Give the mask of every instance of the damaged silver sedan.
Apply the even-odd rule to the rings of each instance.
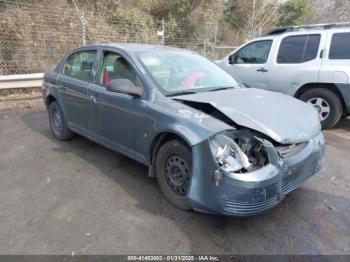
[[[321,131],[317,112],[309,105],[288,96],[258,89],[248,88],[210,61],[193,52],[168,47],[130,44],[102,44],[80,47],[68,53],[56,67],[44,74],[43,97],[48,110],[51,131],[58,140],[71,139],[75,132],[102,145],[149,166],[149,176],[156,177],[161,190],[167,200],[181,209],[192,209],[203,212],[236,216],[248,216],[258,214],[277,205],[285,196],[321,169],[325,148],[325,141]]]

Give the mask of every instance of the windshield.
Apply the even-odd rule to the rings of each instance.
[[[241,86],[235,79],[214,63],[199,55],[190,52],[172,51],[153,51],[151,52],[142,52],[138,54],[138,56],[143,64],[153,77],[158,84],[161,90],[160,91],[166,95],[189,93],[205,91],[210,91],[219,89],[239,87]]]

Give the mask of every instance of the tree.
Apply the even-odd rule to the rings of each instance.
[[[214,34],[214,23],[216,19],[215,14],[215,8],[220,9],[219,14],[222,14],[220,7],[221,2],[214,0],[143,0],[144,10],[157,21],[160,22],[163,18],[165,21],[165,43],[168,45],[173,45],[186,48],[190,48],[199,51],[203,51],[204,49],[208,49],[207,42],[213,42]]]
[[[317,0],[316,5],[319,10],[319,14],[317,14],[313,17],[312,22],[324,23],[343,22],[348,22],[350,19],[350,1],[348,0]]]
[[[229,23],[232,28],[236,30],[239,30],[246,25],[250,16],[250,11],[249,11],[252,6],[252,1],[248,0],[229,0],[225,2],[224,11],[224,16],[225,20]]]
[[[288,0],[280,6],[279,10],[280,12],[280,16],[278,24],[279,26],[298,25],[305,23],[306,20],[310,18],[316,14],[315,1],[313,0]]]
[[[246,38],[250,38],[257,35],[260,35],[263,31],[275,26],[279,19],[279,14],[278,10],[280,5],[279,1],[275,0],[229,0],[225,2],[224,15],[225,21],[230,24],[231,28],[238,32],[240,35],[240,40],[245,42]]]

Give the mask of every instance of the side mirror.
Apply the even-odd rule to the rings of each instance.
[[[135,85],[134,83],[127,79],[115,79],[110,81],[106,88],[107,88],[108,91],[121,93],[128,94],[132,96],[141,97],[143,96],[143,92],[141,88],[136,86]]]
[[[235,59],[236,61],[236,54],[231,54],[228,58],[228,64],[232,65],[236,63]]]

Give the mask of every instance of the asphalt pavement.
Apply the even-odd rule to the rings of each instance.
[[[159,190],[155,179],[147,177],[147,168],[136,162],[102,147],[79,136],[68,142],[61,142],[54,139],[49,130],[47,114],[43,107],[32,109],[0,109],[0,254],[203,254],[350,254],[350,119],[344,119],[335,129],[325,132],[327,143],[325,164],[321,172],[310,179],[300,188],[288,195],[279,206],[261,215],[246,219],[233,218],[183,211],[174,207],[165,200]]]

